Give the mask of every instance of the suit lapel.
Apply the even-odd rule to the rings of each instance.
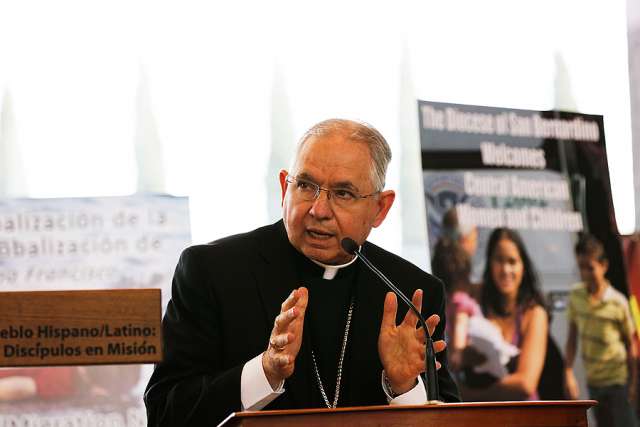
[[[280,313],[282,303],[292,291],[302,285],[298,277],[291,253],[291,247],[282,221],[278,221],[257,236],[260,258],[256,264],[255,277],[259,294],[263,304],[268,337],[270,335],[275,317]],[[303,340],[301,350],[297,357],[294,374],[285,382],[286,393],[293,402],[294,407],[309,407],[312,383],[310,379],[310,347],[303,330]]]
[[[256,264],[255,277],[258,287],[258,291],[265,310],[265,320],[269,328],[269,334],[275,318],[280,312],[281,304],[298,285],[297,275],[289,253],[290,249],[284,228],[281,221],[267,228],[257,236],[259,259]]]

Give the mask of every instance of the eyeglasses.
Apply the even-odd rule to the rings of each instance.
[[[333,201],[338,207],[347,208],[352,206],[358,201],[379,194],[380,191],[365,195],[360,195],[352,190],[343,188],[336,188],[330,189],[324,188],[313,182],[305,179],[287,175],[286,182],[293,185],[292,190],[296,196],[306,201],[315,201],[319,196],[321,191],[325,191],[327,194],[327,199]]]

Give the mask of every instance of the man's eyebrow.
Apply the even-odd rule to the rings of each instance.
[[[315,183],[316,183],[315,179],[309,174],[305,172],[301,172],[295,177],[298,179],[302,179],[314,182]]]
[[[334,188],[349,189],[353,190],[358,191],[358,188],[352,182],[348,181],[342,181],[335,183],[332,187]]]
[[[344,181],[340,181],[335,183],[331,185],[331,188],[335,188],[351,190],[358,191],[358,187],[354,185],[351,181],[346,180]],[[317,180],[310,174],[306,172],[300,172],[296,177],[296,178],[305,180],[310,181],[317,184]]]

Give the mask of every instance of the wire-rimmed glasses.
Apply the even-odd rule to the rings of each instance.
[[[295,195],[306,201],[313,201],[317,199],[322,191],[327,192],[327,198],[340,207],[345,208],[351,207],[360,200],[371,197],[380,193],[380,190],[366,195],[361,195],[349,188],[326,188],[322,187],[310,180],[289,175],[286,176],[286,182],[291,185]]]

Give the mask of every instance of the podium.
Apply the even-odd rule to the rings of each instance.
[[[327,426],[341,427],[374,425],[380,427],[391,426],[395,427],[410,426],[482,427],[487,426],[522,427],[587,427],[587,410],[597,402],[592,400],[571,401],[486,402],[446,403],[433,405],[379,406],[353,407],[330,409],[277,410],[270,411],[242,412],[233,413],[219,425],[225,427],[240,426],[244,427],[283,426],[302,426],[306,427]]]

